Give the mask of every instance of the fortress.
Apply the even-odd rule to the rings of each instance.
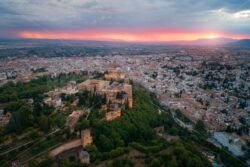
[[[54,95],[48,97],[51,98],[56,94],[58,97],[60,93],[71,94],[85,90],[87,90],[91,95],[95,94],[105,96],[106,100],[102,105],[102,110],[106,111],[104,119],[107,121],[111,121],[119,118],[122,114],[122,107],[128,108],[132,108],[133,104],[132,85],[122,82],[111,81],[105,80],[90,79],[76,85],[75,82],[72,82],[61,89],[57,89],[46,95]],[[66,151],[81,147],[85,148],[93,143],[93,140],[90,129],[86,129],[82,131],[81,130],[81,134],[80,138],[73,140],[62,145],[56,148],[50,152],[50,157],[56,157],[62,153]],[[68,117],[66,124],[67,127],[69,127],[71,132],[73,132],[78,121],[85,111],[80,110],[76,110],[71,113]],[[113,73],[111,74],[106,74],[105,77],[107,79],[118,80],[120,81],[125,79],[125,75],[122,73]]]
[[[63,152],[64,152],[71,149],[79,147],[83,147],[84,148],[92,144],[93,142],[93,140],[91,135],[91,131],[88,129],[84,129],[86,130],[81,131],[81,135],[80,139],[76,139],[62,145],[56,148],[50,152],[50,156],[52,157],[56,157],[57,156]]]
[[[105,74],[105,79],[111,80],[120,81],[125,79],[125,73],[117,71],[113,71],[111,72],[107,72],[109,73]]]
[[[107,100],[105,105],[103,105],[103,108],[107,109],[108,112],[107,112],[105,117],[107,121],[108,121],[112,120],[121,116],[121,110],[122,109],[117,106],[128,104],[128,108],[132,108],[133,104],[132,89],[132,85],[126,83],[112,82],[104,80],[86,80],[86,81],[79,84],[78,87],[79,91],[84,90],[86,90],[93,94],[95,93],[106,97],[106,101]]]

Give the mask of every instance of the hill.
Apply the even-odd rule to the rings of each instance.
[[[229,38],[215,38],[211,39],[199,39],[191,41],[181,41],[171,42],[178,45],[190,45],[205,46],[220,45],[224,45],[229,43],[236,42],[237,40]]]
[[[229,44],[229,45],[243,47],[250,47],[250,39],[242,39],[244,40],[240,40]]]

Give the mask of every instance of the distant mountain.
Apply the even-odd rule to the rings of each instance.
[[[203,45],[222,45],[233,42],[236,42],[237,40],[229,38],[214,38],[212,39],[199,39],[196,41],[194,41],[198,44]]]
[[[95,47],[129,47],[155,45],[160,45],[160,46],[164,45],[176,46],[181,45],[185,45],[192,46],[190,45],[199,46],[217,46],[224,45],[229,46],[246,47],[250,47],[250,39],[236,40],[237,39],[225,38],[215,38],[211,39],[199,39],[191,41],[175,41],[150,43],[136,42],[111,41],[104,41],[72,40],[61,40],[57,39],[53,40],[47,39],[0,39],[0,49],[15,48],[26,48],[45,47],[58,46],[74,47],[78,46]]]
[[[189,45],[204,46],[208,46],[221,45],[225,45],[230,43],[237,42],[237,40],[229,38],[215,38],[211,39],[199,39],[191,41],[173,41],[165,43],[166,44],[184,45]]]
[[[176,42],[176,44],[189,45],[195,45],[204,46],[219,45],[223,45],[235,42],[237,42],[237,40],[229,38],[214,38],[212,39],[200,39],[192,41],[182,41]]]
[[[228,45],[243,47],[250,47],[250,39],[242,39],[244,40],[239,40],[231,43]]]

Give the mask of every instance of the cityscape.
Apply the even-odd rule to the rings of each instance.
[[[8,2],[0,2],[0,13],[4,15],[0,20],[0,90],[0,167],[150,167],[250,167],[250,21],[250,2],[246,0],[213,2],[203,1],[199,3],[192,0],[185,0],[179,2],[156,0],[155,2],[147,0],[127,1],[106,0],[102,2],[88,0],[83,2],[76,0],[71,2],[47,0],[43,2],[31,2],[27,0],[14,1],[8,0]],[[174,20],[164,16],[172,16]],[[199,12],[206,12],[206,16]],[[182,14],[177,12],[183,9]],[[61,8],[65,8],[64,13]]]

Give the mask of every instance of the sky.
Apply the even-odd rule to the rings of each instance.
[[[194,40],[204,38],[210,39],[220,37],[239,39],[250,38],[250,0],[0,0],[0,38],[25,38],[48,39],[98,40],[109,41],[144,42],[157,42]]]

